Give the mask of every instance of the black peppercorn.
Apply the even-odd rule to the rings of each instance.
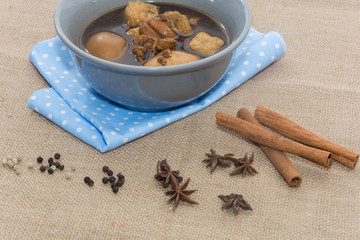
[[[59,159],[61,155],[59,153],[55,153],[54,157],[55,159]]]
[[[50,168],[47,170],[49,174],[53,174],[54,172],[55,171],[51,168]]]
[[[43,159],[40,155],[37,159],[38,164],[39,163],[42,163]]]
[[[116,187],[112,188],[113,192],[116,193],[120,190],[119,189],[116,185]]]
[[[118,173],[117,176],[119,179],[123,179],[124,177],[125,176],[120,173]]]
[[[64,165],[60,165],[59,168],[61,171],[64,170]]]
[[[53,158],[50,157],[48,160],[49,165],[50,167],[53,163]]]
[[[112,183],[111,186],[112,189],[116,187],[117,187],[116,183]]]
[[[102,170],[104,171],[102,172],[108,172],[109,171],[109,167],[107,166],[103,166]]]
[[[59,168],[61,164],[59,162],[55,162],[54,164],[56,168]]]
[[[46,171],[46,167],[45,166],[41,166],[40,169],[41,172],[45,172]]]
[[[91,180],[87,175],[84,179],[85,184],[86,183],[89,183],[90,179]]]
[[[110,176],[108,179],[110,183],[114,183],[116,180],[117,179],[113,176]]]
[[[108,170],[107,172],[108,176],[112,176],[113,175],[113,171],[112,170]]]
[[[88,183],[89,186],[93,186],[94,185],[94,181],[90,179]]]
[[[124,184],[124,181],[122,180],[118,180],[116,183],[117,186],[120,187]]]
[[[109,179],[106,177],[105,176],[102,180],[103,183],[106,184],[108,183]]]

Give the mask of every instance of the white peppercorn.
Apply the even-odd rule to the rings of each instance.
[[[20,174],[20,170],[18,169],[16,169],[15,172],[18,176]]]
[[[51,165],[53,166],[49,167],[55,171],[56,170],[56,166],[55,165]]]
[[[19,169],[19,165],[18,164],[14,164],[13,167],[14,171],[15,170]]]
[[[67,180],[71,179],[72,176],[71,173],[67,172],[69,173],[66,173],[65,177]]]
[[[7,160],[8,159],[4,158],[2,160],[2,165],[7,165]]]
[[[13,158],[12,160],[13,164],[17,164],[18,163],[18,159],[17,158]]]
[[[10,159],[9,161],[8,159],[7,164],[9,168],[13,168],[13,164],[14,165],[12,161]]]

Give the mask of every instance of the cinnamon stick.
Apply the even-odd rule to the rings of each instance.
[[[343,147],[322,138],[304,128],[290,120],[279,114],[273,111],[262,106],[258,106],[255,111],[255,117],[260,123],[285,136],[301,143],[317,148],[327,151],[331,152],[333,158],[348,167],[354,168],[359,157],[359,154],[349,150]]]
[[[261,145],[259,145],[262,150],[281,175],[289,185],[289,186],[294,187],[299,187],[301,183],[301,177],[300,175],[287,157],[282,151],[280,151]],[[237,113],[237,117],[251,123],[261,127],[261,125],[252,115],[246,108],[241,108]]]
[[[306,146],[302,144],[293,141],[276,135],[268,131],[263,128],[243,120],[221,112],[217,112],[216,115],[216,123],[219,125],[236,132],[245,137],[257,143],[277,150],[286,152],[297,155],[327,168],[329,168],[331,164],[331,157],[330,153],[325,151]]]

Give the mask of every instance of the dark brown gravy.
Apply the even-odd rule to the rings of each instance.
[[[99,15],[90,21],[79,34],[78,43],[79,47],[84,50],[87,51],[85,47],[86,43],[90,37],[99,32],[111,32],[119,35],[125,39],[128,44],[128,48],[119,59],[114,61],[119,63],[130,65],[141,65],[145,62],[141,63],[137,61],[135,55],[130,52],[137,46],[133,44],[134,37],[128,35],[127,31],[130,27],[126,24],[126,20],[124,14],[124,10],[126,6],[121,6],[123,7],[114,8]],[[207,55],[201,54],[190,49],[187,46],[190,40],[199,32],[205,32],[211,35],[222,39],[225,43],[223,47],[218,51],[220,51],[229,45],[229,38],[226,30],[222,24],[213,17],[203,11],[188,7],[183,5],[171,3],[150,3],[159,7],[159,14],[169,11],[178,11],[182,14],[186,15],[189,18],[199,18],[195,27],[193,24],[193,34],[189,37],[181,37],[177,38],[178,42],[175,48],[175,50],[187,52],[198,56],[201,58],[207,57]],[[147,60],[153,57],[153,53],[149,52],[146,58]]]

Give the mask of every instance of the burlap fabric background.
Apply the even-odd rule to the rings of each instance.
[[[335,162],[328,170],[293,155],[288,156],[303,178],[302,187],[295,189],[289,187],[257,146],[233,133],[216,126],[215,113],[219,110],[233,115],[241,107],[247,107],[252,113],[257,105],[262,104],[283,114],[322,136],[355,151],[360,152],[360,128],[359,113],[360,91],[359,79],[360,47],[360,2],[356,0],[343,1],[339,0],[281,0],[249,0],[253,18],[253,27],[262,32],[278,30],[287,42],[287,51],[284,57],[213,105],[196,114],[105,154],[99,152],[71,135],[27,107],[26,103],[32,92],[48,85],[29,62],[28,57],[31,47],[40,41],[56,36],[52,18],[57,0],[1,0],[0,5],[0,153],[1,157],[22,155],[24,159],[19,176],[7,168],[0,167],[0,239],[235,239],[359,239],[360,233],[360,188],[359,165],[354,171]],[[166,158],[174,169],[179,169],[182,176],[192,178],[188,189],[198,189],[191,197],[201,204],[197,205],[181,203],[176,211],[172,213],[172,205],[167,203],[168,198],[158,182],[153,179],[156,162]],[[240,157],[247,153],[255,152],[254,167],[261,173],[254,177],[228,176],[230,169],[218,169],[211,175],[201,162],[211,147],[221,154],[232,152]],[[52,175],[42,174],[38,169],[30,170],[25,166],[34,161],[38,155],[49,157],[59,151],[66,168],[72,165],[78,168],[70,181],[66,180],[64,171]],[[253,212],[242,212],[237,216],[221,208],[222,204],[217,194],[241,193],[253,208]],[[101,169],[105,164],[125,175],[127,181],[116,196],[109,188],[101,183],[102,174]],[[95,186],[91,188],[82,183],[86,174],[95,180]]]

